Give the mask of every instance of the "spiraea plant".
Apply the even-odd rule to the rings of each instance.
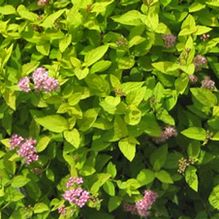
[[[219,155],[219,106],[218,83],[219,73],[218,0],[53,0],[0,0],[0,219],[136,219],[140,218],[155,219],[219,219],[219,179],[218,175]]]

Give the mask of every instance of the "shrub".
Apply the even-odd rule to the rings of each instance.
[[[218,21],[219,1],[215,0],[95,0],[40,0],[36,1],[0,0],[0,107],[0,143],[0,210],[1,218],[19,219],[34,218],[38,219],[49,218],[113,219],[146,217],[153,219],[219,219],[219,179],[218,175],[219,151],[217,143],[219,136],[218,76],[219,78],[218,47],[219,39],[217,35],[219,25]]]

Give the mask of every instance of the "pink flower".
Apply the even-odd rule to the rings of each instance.
[[[49,92],[56,90],[59,86],[58,81],[56,79],[49,77],[48,76],[47,81],[46,79],[43,83],[43,87],[44,91]]]
[[[41,67],[39,68],[37,68],[32,75],[32,77],[34,84],[34,88],[39,91],[44,91],[49,92],[53,91],[57,89],[59,85],[57,80],[53,78],[48,76],[48,73],[45,68]]]
[[[155,201],[157,197],[157,194],[154,192],[150,190],[146,190],[144,193],[144,197],[140,200],[135,203],[135,205],[126,204],[123,206],[125,211],[132,213],[130,214],[138,215],[142,217],[147,217],[149,215],[149,211]]]
[[[67,183],[66,184],[67,189],[68,188],[74,185],[75,184],[79,185],[82,184],[83,184],[83,178],[81,177],[70,177]]]
[[[32,163],[34,161],[38,160],[38,156],[36,152],[36,148],[35,147],[36,141],[30,138],[31,139],[26,139],[25,141],[20,147],[18,151],[18,154],[26,160],[24,161],[28,164]]]
[[[66,214],[66,210],[65,206],[62,206],[58,208],[58,213],[62,215],[65,215]]]
[[[64,199],[70,202],[71,203],[73,203],[79,207],[82,208],[86,203],[89,199],[90,197],[89,192],[86,192],[88,191],[81,189],[83,188],[78,188],[74,189],[65,191],[64,196],[63,194]]]
[[[31,91],[30,86],[30,82],[29,77],[26,76],[26,77],[21,78],[18,84],[18,85],[20,89],[21,90],[27,93]]]
[[[10,148],[11,150],[17,147],[20,147],[22,142],[24,139],[23,137],[16,134],[13,134],[10,139],[9,142],[11,147]]]
[[[160,137],[154,138],[153,137],[154,142],[159,143],[165,142],[167,140],[172,137],[176,137],[177,135],[177,131],[175,127],[171,126],[166,126],[161,133]]]

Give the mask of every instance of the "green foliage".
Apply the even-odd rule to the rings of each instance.
[[[0,191],[0,219],[27,219],[74,218],[93,219],[140,218],[123,210],[123,203],[133,204],[142,198],[144,190],[150,189],[157,193],[157,200],[152,206],[148,218],[155,219],[215,219],[219,217],[219,180],[218,175],[219,153],[218,147],[219,133],[218,77],[219,79],[218,48],[219,39],[217,36],[219,24],[218,20],[219,0],[213,0],[93,0],[60,0],[36,1],[0,0]],[[68,178],[77,176],[84,177],[84,188],[90,193],[90,198],[85,207],[81,208],[63,199]],[[22,157],[19,148],[12,149],[10,139],[13,133],[28,138],[36,139],[36,152],[40,158],[28,165]],[[59,87],[50,92],[37,89],[32,75],[35,70],[43,66],[48,72],[48,76],[57,80]],[[18,82],[24,77],[30,77],[30,92],[23,92]],[[63,205],[67,206],[64,215],[58,212]]]

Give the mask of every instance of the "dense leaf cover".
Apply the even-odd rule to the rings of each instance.
[[[2,219],[44,219],[48,218],[103,219],[145,218],[156,219],[219,219],[219,214],[219,134],[219,107],[218,103],[219,53],[218,20],[219,0],[37,0],[0,0],[0,166],[0,213]]]

